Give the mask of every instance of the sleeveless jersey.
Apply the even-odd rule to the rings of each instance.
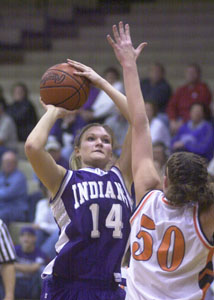
[[[172,206],[161,191],[154,190],[147,194],[141,201],[130,220],[131,224],[130,245],[131,243],[131,256],[130,267],[127,272],[127,300],[167,300],[171,299],[182,300],[195,300],[204,299],[207,290],[213,280],[213,260],[214,246],[209,243],[202,231],[198,215],[198,209],[196,205],[176,206]]]
[[[56,196],[51,201],[51,206],[54,217],[61,231],[59,239],[56,245],[57,256],[45,269],[42,276],[44,277],[49,274],[55,274],[69,280],[88,280],[118,283],[121,281],[120,269],[122,259],[130,233],[130,225],[129,221],[131,214],[133,202],[125,186],[121,173],[116,167],[112,167],[108,172],[102,171],[101,169],[85,168],[75,171],[67,171]]]

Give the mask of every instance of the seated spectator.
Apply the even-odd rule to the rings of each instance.
[[[50,132],[50,134],[49,138],[54,138],[60,143],[62,147],[61,152],[64,158],[68,161],[69,161],[70,156],[73,151],[73,142],[75,137],[77,133],[86,123],[79,114],[79,111],[74,111],[63,119],[58,119],[52,128]]]
[[[147,115],[150,125],[150,129],[151,133],[152,143],[161,142],[163,142],[168,148],[170,145],[170,136],[169,131],[167,127],[163,121],[157,117],[157,109],[156,105],[152,102],[146,102],[145,105],[145,107]]]
[[[193,103],[190,109],[190,120],[182,125],[172,140],[172,152],[179,151],[185,151],[192,152],[201,156],[205,157],[208,161],[212,159],[213,155],[214,145],[214,133],[212,124],[208,121],[205,120],[205,109],[204,104],[200,103]]]
[[[99,122],[103,123],[106,119],[109,116],[113,113],[115,109],[115,105],[111,99],[104,91],[100,91],[92,106],[90,110],[85,109],[80,111],[80,113],[82,117],[87,123],[93,121]],[[111,68],[107,68],[104,72],[104,78],[113,86],[118,90],[121,92],[124,92],[123,84],[120,80],[120,76],[118,70],[113,67],[109,67]]]
[[[0,292],[0,299],[7,300],[14,300],[15,280],[15,270],[14,263],[16,259],[15,249],[14,248],[13,243],[8,230],[6,226],[2,220],[0,220],[0,253],[1,253],[0,257],[1,271]]]
[[[147,99],[151,101],[157,105],[158,112],[160,112],[165,113],[168,102],[171,95],[171,88],[168,82],[166,81],[165,76],[165,69],[162,64],[161,64],[157,62],[152,64],[150,68],[149,77],[143,80],[141,80],[141,87],[144,98],[145,99]]]
[[[105,122],[113,131],[114,132],[117,143],[116,150],[115,148],[115,153],[117,156],[118,157],[121,153],[122,146],[128,129],[129,125],[127,121],[122,115],[117,108],[116,108],[114,113],[110,116],[109,116]]]
[[[1,168],[0,175],[0,218],[6,223],[14,221],[25,221],[26,217],[27,207],[28,209],[27,202],[27,181],[23,173],[17,169],[17,155],[11,151],[6,151],[2,156]]]
[[[39,299],[41,290],[41,274],[45,265],[47,262],[47,257],[40,249],[36,247],[36,235],[34,229],[30,227],[22,227],[20,235],[20,244],[15,247],[17,258],[17,262],[15,263],[16,277],[16,282],[15,295],[16,299]]]
[[[14,152],[17,148],[17,130],[14,122],[12,118],[5,112],[6,110],[6,104],[2,97],[1,99],[0,97],[0,158],[5,151],[10,150],[14,150]]]
[[[171,98],[168,105],[167,111],[170,121],[170,127],[172,134],[176,133],[183,123],[188,121],[190,117],[190,108],[193,103],[197,103],[199,102],[204,104],[208,111],[210,106],[212,97],[211,93],[207,85],[201,81],[201,71],[200,67],[196,64],[192,64],[187,67],[186,74],[186,84],[177,89],[173,96]]]
[[[27,137],[32,130],[35,126],[37,122],[37,117],[35,109],[31,102],[29,101],[28,96],[28,91],[26,85],[22,83],[18,83],[14,85],[12,92],[13,103],[8,107],[8,112],[15,122],[17,127],[18,139],[20,141],[25,141]]]
[[[156,168],[161,178],[163,179],[163,177],[165,174],[165,167],[168,157],[169,151],[165,144],[162,142],[157,142],[153,144],[153,157]]]
[[[37,245],[39,246],[43,253],[45,253],[50,260],[51,260],[56,256],[55,245],[59,237],[59,229],[54,219],[51,209],[50,210],[49,200],[51,196],[47,190],[43,187],[45,198],[42,199],[37,203],[34,223],[33,228],[37,230]]]
[[[53,158],[56,162],[58,164],[62,166],[66,169],[69,169],[69,160],[64,158],[61,153],[61,146],[59,142],[52,136],[49,136],[48,141],[45,147],[46,151],[50,153]]]

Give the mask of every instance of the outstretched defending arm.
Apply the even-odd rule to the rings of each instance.
[[[109,96],[118,108],[123,116],[126,118],[130,124],[130,119],[128,110],[128,106],[126,96],[114,88],[108,81],[103,78],[98,74],[91,68],[81,63],[68,59],[68,63],[77,70],[74,74],[87,77],[93,85],[102,90]],[[127,187],[130,193],[131,191],[131,186],[133,181],[131,165],[131,132],[130,127],[125,138],[123,145],[121,154],[115,165],[118,167],[123,175]]]
[[[128,106],[132,127],[132,168],[134,180],[137,204],[149,190],[160,188],[160,179],[154,165],[153,160],[152,142],[151,139],[149,124],[145,109],[144,100],[141,91],[140,84],[136,62],[136,59],[139,54],[146,45],[146,43],[141,43],[135,50],[133,47],[130,35],[129,26],[127,23],[124,30],[123,22],[119,22],[119,33],[115,24],[113,27],[113,33],[115,41],[108,35],[107,39],[114,50],[115,54],[123,69],[124,82],[126,94],[128,102]]]

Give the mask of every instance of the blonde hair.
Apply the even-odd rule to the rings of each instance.
[[[112,130],[108,125],[96,123],[90,123],[82,128],[78,134],[76,136],[74,142],[74,149],[77,147],[79,148],[81,144],[83,134],[89,129],[92,127],[103,127],[109,135],[111,137],[111,141],[112,149],[114,149],[115,145],[115,138],[114,134]],[[81,158],[77,156],[75,150],[74,150],[70,157],[69,161],[69,165],[70,169],[75,170],[77,170],[81,168],[82,167]]]

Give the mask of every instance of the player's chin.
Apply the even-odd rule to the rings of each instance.
[[[91,156],[91,162],[94,163],[104,165],[102,164],[107,164],[109,159],[108,160],[108,155],[104,153],[96,152],[94,152]]]
[[[106,159],[106,155],[107,156],[104,152],[100,152],[96,151],[94,152],[92,152],[91,157],[94,159]]]

